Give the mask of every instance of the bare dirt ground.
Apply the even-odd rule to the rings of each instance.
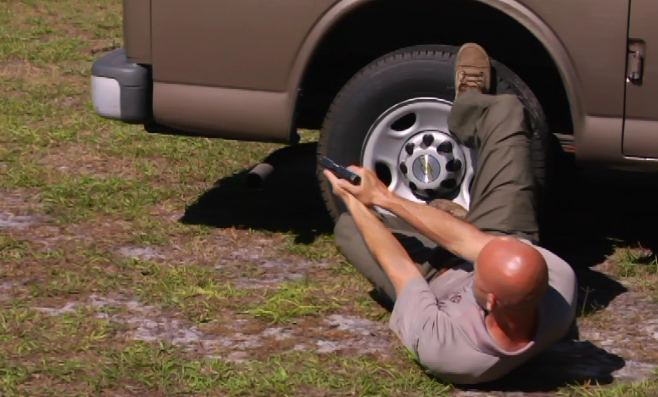
[[[304,132],[304,143],[289,155],[298,160],[279,169],[261,188],[245,185],[243,172],[279,146],[148,134],[137,127],[112,123],[94,116],[89,99],[88,72],[91,59],[121,42],[120,0],[3,2],[0,15],[0,233],[0,396],[153,396],[190,395],[263,396],[286,395],[430,396],[443,395],[468,396],[647,396],[658,395],[658,275],[655,232],[657,183],[652,179],[583,171],[559,183],[545,244],[570,261],[577,271],[581,288],[578,339],[564,342],[503,380],[474,390],[448,385],[428,376],[406,355],[387,327],[388,313],[370,298],[368,285],[334,249],[331,225],[316,188],[313,160],[315,133]]]

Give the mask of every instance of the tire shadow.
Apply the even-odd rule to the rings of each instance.
[[[251,168],[218,180],[213,187],[199,196],[196,201],[187,207],[180,221],[185,224],[203,225],[221,228],[230,228],[249,229],[279,233],[290,233],[295,235],[295,242],[301,244],[310,244],[319,236],[333,233],[333,223],[324,206],[315,174],[315,154],[318,147],[314,142],[282,147],[270,154],[265,160],[273,165],[275,170],[261,185],[248,184],[248,175]]]

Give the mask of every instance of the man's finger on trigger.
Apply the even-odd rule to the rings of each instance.
[[[336,182],[337,186],[338,186],[344,190],[345,190],[351,193],[352,191],[353,185],[345,180],[336,178]]]
[[[323,171],[324,172],[332,186],[334,190],[338,189],[343,190],[345,190],[345,185],[342,183],[346,181],[344,181],[338,178],[331,172],[327,170]]]
[[[324,175],[325,175],[332,184],[335,183],[335,182],[337,179],[333,173],[328,170],[323,170]]]

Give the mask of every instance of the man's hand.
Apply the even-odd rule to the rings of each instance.
[[[326,169],[324,173],[332,185],[334,194],[343,200],[351,213],[369,213],[365,207],[377,206],[393,213],[436,243],[457,256],[472,262],[476,260],[477,256],[484,245],[494,237],[489,234],[485,233],[468,223],[460,220],[446,212],[423,203],[419,203],[405,199],[389,191],[387,187],[377,178],[374,172],[360,167],[352,166],[347,168],[361,177],[361,185],[353,185],[349,182],[338,178]],[[383,258],[377,258],[380,262]],[[359,225],[365,227],[370,225]],[[363,233],[364,228],[360,227]]]
[[[379,194],[389,194],[386,186],[377,179],[374,173],[357,167],[350,167],[350,170],[361,176],[361,184],[356,186],[335,176],[332,172],[325,169],[324,173],[332,185],[334,194],[344,201],[363,237],[370,252],[378,263],[380,264],[396,290],[397,296],[401,293],[403,285],[410,279],[418,278],[422,279],[422,275],[399,241],[394,236],[391,232],[366,206],[371,204]]]
[[[366,206],[372,206],[391,194],[386,185],[381,182],[373,171],[355,166],[351,166],[347,168],[361,177],[361,183],[358,185],[354,185],[345,180],[337,178],[334,174],[327,170],[323,171],[332,185],[334,194],[347,202],[350,196],[355,198]]]

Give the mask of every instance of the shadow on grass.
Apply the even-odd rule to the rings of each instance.
[[[497,381],[479,385],[475,387],[465,386],[457,386],[461,390],[511,392],[550,392],[569,385],[607,385],[614,381],[612,373],[626,366],[625,360],[598,347],[587,341],[565,341],[555,345],[539,357]]]
[[[596,170],[581,170],[572,177],[561,181],[558,189],[560,193],[554,200],[550,216],[551,221],[547,223],[542,244],[572,264],[578,276],[581,293],[580,299],[581,307],[580,314],[588,314],[606,307],[617,296],[628,290],[618,282],[595,270],[590,268],[601,263],[619,247],[641,247],[658,254],[658,237],[651,228],[658,220],[658,209],[655,205],[655,201],[658,196],[658,182],[654,175]],[[643,261],[649,264],[654,256]],[[637,266],[643,265],[641,259]]]
[[[188,224],[206,225],[221,228],[236,228],[285,233],[291,233],[296,236],[295,243],[310,244],[320,235],[331,234],[333,230],[332,221],[323,203],[315,174],[315,155],[317,146],[314,142],[291,146],[287,146],[277,150],[267,158],[276,165],[275,170],[260,186],[255,187],[246,183],[245,179],[249,170],[245,170],[216,182],[214,187],[204,193],[192,204],[187,208],[180,222]]]

